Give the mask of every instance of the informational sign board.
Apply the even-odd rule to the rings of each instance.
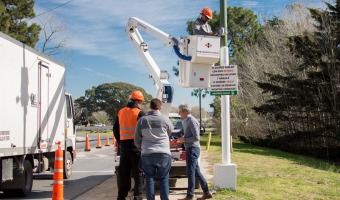
[[[227,66],[213,66],[212,69],[210,76],[210,95],[237,95],[238,91],[238,76],[237,65],[229,65]]]

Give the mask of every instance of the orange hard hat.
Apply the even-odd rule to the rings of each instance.
[[[138,90],[134,91],[133,91],[130,96],[130,99],[135,100],[145,101],[144,100],[144,96],[142,92]]]
[[[206,7],[207,8],[203,8],[201,12],[201,13],[207,17],[207,18],[212,19],[213,15],[212,16],[212,12],[210,8]]]

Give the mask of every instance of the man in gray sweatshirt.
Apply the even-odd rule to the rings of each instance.
[[[146,196],[148,200],[155,200],[154,183],[154,178],[157,173],[160,185],[160,196],[161,200],[169,200],[169,174],[171,166],[171,157],[169,136],[174,128],[169,118],[160,114],[160,112],[162,103],[159,99],[155,98],[150,101],[150,108],[152,110],[148,112],[147,115],[139,119],[135,131],[134,142],[137,148],[141,149],[141,167],[145,175],[146,181]]]

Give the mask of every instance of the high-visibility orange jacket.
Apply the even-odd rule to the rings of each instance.
[[[117,114],[113,128],[115,138],[119,146],[118,150],[120,155],[123,155],[124,153],[128,154],[132,152],[140,152],[138,148],[134,145],[134,134],[132,138],[131,136],[130,138],[132,139],[126,139],[125,135],[126,136],[130,133],[134,133],[134,131],[126,132],[124,133],[128,133],[124,135],[124,139],[121,139],[121,127],[123,126],[133,128],[135,129],[136,124],[139,118],[140,118],[146,115],[145,114],[142,110],[141,111],[138,105],[133,102],[128,102],[127,106],[121,109],[118,113],[121,114]],[[128,119],[128,117],[124,118],[125,114],[130,117],[134,119],[133,122]],[[133,114],[129,114],[128,110],[134,110],[130,112]],[[121,124],[121,120],[127,121],[127,123],[123,122]],[[125,110],[125,111],[121,113],[120,112],[124,110]],[[134,114],[139,113],[137,115],[137,116]],[[134,115],[136,116],[133,118]]]
[[[134,139],[134,135],[135,129],[137,122],[138,118],[138,114],[139,114],[141,110],[137,108],[134,108],[126,107],[122,109],[121,109],[118,114],[119,121],[120,135],[120,140],[127,140]]]

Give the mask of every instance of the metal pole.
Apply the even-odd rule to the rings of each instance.
[[[202,127],[202,123],[201,110],[201,100],[202,94],[201,95],[202,91],[202,90],[203,89],[199,88],[199,111],[200,125],[200,132],[201,136],[203,133],[201,131]]]
[[[223,46],[227,46],[227,13],[226,15],[227,11],[227,7],[226,0],[220,0],[220,26],[225,28],[225,33],[221,38],[221,47]]]
[[[229,95],[222,95],[221,100],[221,116],[222,124],[221,122],[222,128],[222,164],[227,164],[228,166],[231,162],[230,143],[230,108]],[[221,20],[220,18],[221,27],[224,27],[226,32],[227,31],[226,8],[226,0],[220,0],[220,10]],[[224,53],[224,59],[222,59],[224,63],[220,63],[220,65],[224,66],[228,66],[229,64],[229,59],[228,48]],[[222,36],[221,41],[221,47],[227,47],[227,34],[226,34]]]
[[[221,118],[222,140],[222,164],[215,164],[214,169],[214,187],[221,188],[229,188],[235,191],[236,189],[236,180],[237,174],[236,165],[230,163],[231,159],[230,152],[230,109],[229,95],[221,95]],[[229,58],[227,42],[227,35],[223,35],[221,39],[220,66],[229,66]],[[221,27],[225,27],[225,32],[227,32],[226,7],[226,0],[220,0],[221,25]]]

